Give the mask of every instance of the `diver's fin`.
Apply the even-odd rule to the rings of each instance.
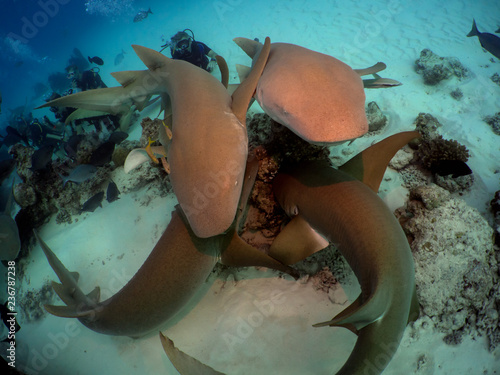
[[[292,218],[292,219],[278,235],[272,243],[269,251],[269,255],[283,263],[289,265],[294,264],[327,247],[330,243],[313,229],[305,219],[300,214]]]
[[[393,135],[369,147],[351,159],[338,169],[349,174],[369,186],[373,191],[378,192],[379,187],[388,164],[394,156],[396,152],[413,139],[418,138],[421,136],[418,132],[412,131],[408,131]]]

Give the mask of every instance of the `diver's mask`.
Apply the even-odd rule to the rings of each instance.
[[[177,42],[175,46],[175,50],[180,52],[183,53],[187,52],[189,50],[191,43],[191,39],[189,38],[185,38],[187,39],[183,39]]]

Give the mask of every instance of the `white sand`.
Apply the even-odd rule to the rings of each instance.
[[[390,125],[383,136],[409,129],[419,112],[430,112],[445,126],[440,130],[444,137],[456,139],[471,151],[470,166],[476,175],[476,183],[472,192],[465,197],[468,202],[486,215],[486,204],[499,188],[500,140],[480,118],[500,111],[500,88],[488,79],[495,72],[500,73],[499,61],[490,62],[491,55],[482,51],[477,38],[466,38],[474,16],[481,31],[493,32],[499,26],[500,2],[493,6],[491,1],[450,1],[441,5],[429,0],[414,2],[372,0],[368,2],[324,1],[308,2],[293,0],[270,3],[260,0],[252,3],[235,0],[222,0],[199,5],[196,11],[187,6],[177,5],[178,9],[151,3],[154,14],[138,25],[128,20],[102,24],[102,28],[88,31],[84,38],[95,54],[110,62],[123,47],[128,53],[118,70],[145,69],[129,46],[134,43],[158,49],[161,42],[160,36],[169,37],[178,31],[191,26],[199,40],[204,41],[227,59],[235,81],[235,63],[249,64],[249,60],[231,41],[232,37],[241,36],[294,43],[335,56],[356,68],[366,67],[382,60],[389,66],[383,76],[400,80],[405,85],[392,89],[367,91],[367,101],[375,100],[383,111],[390,116]],[[346,306],[346,293],[339,287],[332,297],[340,304],[332,304],[326,294],[314,290],[312,284],[279,278],[272,272],[251,269],[235,273],[238,282],[215,280],[198,303],[185,309],[184,317],[165,332],[183,350],[220,371],[230,374],[332,374],[341,366],[351,351],[356,336],[344,329],[312,328],[311,324],[329,319]],[[168,222],[175,198],[157,199],[144,208],[138,201],[141,192],[122,196],[119,201],[104,205],[93,213],[82,215],[72,225],[56,225],[53,220],[39,232],[68,268],[79,271],[82,289],[89,292],[96,284],[113,292],[139,268]],[[17,336],[17,359],[19,367],[27,365],[27,374],[177,374],[164,354],[157,336],[139,340],[122,337],[109,337],[92,332],[77,322],[48,315],[36,326],[21,322],[22,329]],[[500,353],[487,353],[486,341],[465,339],[460,346],[449,346],[430,328],[418,330],[418,337],[410,337],[414,331],[408,328],[399,350],[384,374],[492,374],[500,368]],[[434,87],[425,86],[412,65],[423,48],[429,48],[441,56],[455,56],[473,73],[473,77],[463,83],[453,79]],[[38,287],[55,277],[38,246],[32,252],[27,279],[20,281],[19,293]],[[401,199],[397,184],[384,185],[388,205],[398,206]],[[101,75],[108,85],[115,85],[108,73],[116,69],[110,63],[101,68]],[[455,101],[448,93],[458,86],[464,93],[463,100]],[[370,139],[355,141],[353,146],[361,150],[374,140]],[[356,296],[356,288],[348,285],[346,290],[350,299]],[[424,354],[426,361],[417,372],[417,363]]]

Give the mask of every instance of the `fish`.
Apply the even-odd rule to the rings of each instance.
[[[68,140],[68,141],[64,143],[63,147],[66,152],[66,153],[70,158],[75,159],[77,158],[77,153],[78,147],[80,143],[84,138],[85,137],[81,134],[73,134]]]
[[[13,195],[12,188],[3,213],[0,213],[0,261],[12,261],[16,259],[19,254],[21,247],[21,243],[19,235],[19,230],[16,221],[11,216]]]
[[[126,54],[126,53],[122,48],[122,52],[116,55],[114,62],[115,67],[116,66],[120,64],[122,63],[120,62],[122,62],[124,58],[124,54]]]
[[[301,138],[311,143],[324,145],[354,139],[368,132],[368,122],[365,111],[365,95],[362,79],[350,66],[331,56],[316,52],[293,44],[283,43],[272,43],[268,61],[256,88],[255,98],[264,111],[274,120],[290,129]],[[234,38],[235,43],[250,57],[255,60],[259,55],[262,44],[246,38]],[[246,76],[246,69],[239,68],[240,77]]]
[[[32,154],[31,161],[31,165],[30,170],[35,172],[36,171],[41,171],[46,170],[51,162],[54,149],[54,145],[46,145],[38,149]]]
[[[380,77],[377,73],[381,71],[386,69],[386,64],[382,62],[379,62],[374,65],[368,68],[360,69],[353,69],[357,74],[361,76],[369,75],[373,75],[374,79],[363,79],[363,84],[364,88],[386,88],[398,86],[402,85],[402,83],[396,80],[385,78]]]
[[[499,28],[494,32],[496,33],[500,33],[500,28]]]
[[[174,192],[194,232],[198,237],[207,238],[221,233],[228,229],[234,219],[241,192],[243,175],[248,154],[248,138],[246,128],[246,112],[269,54],[270,39],[266,38],[264,46],[250,73],[231,96],[225,86],[209,73],[185,61],[171,59],[149,48],[133,45],[133,49],[149,70],[114,72],[113,76],[122,86],[86,91],[56,99],[39,107],[63,106],[105,111],[112,114],[124,113],[134,106],[139,110],[143,109],[154,95],[160,95],[165,115],[163,122],[172,130],[172,140],[163,145],[167,153],[171,169],[170,178]]]
[[[93,165],[97,167],[104,166],[112,160],[112,155],[116,144],[110,141],[107,141],[102,144],[95,150],[92,153],[90,159],[89,164]]]
[[[94,177],[97,172],[97,168],[93,165],[89,164],[80,164],[72,170],[68,176],[60,176],[63,181],[63,187],[70,181],[78,184],[86,181]]]
[[[120,194],[120,191],[119,191],[115,182],[111,180],[108,185],[106,193],[106,198],[109,203],[119,199],[118,195]]]
[[[500,59],[500,38],[495,35],[488,33],[482,33],[478,31],[474,18],[473,20],[472,28],[467,37],[477,36],[479,40],[482,47],[490,53],[496,57]]]
[[[469,175],[473,173],[469,167],[464,161],[458,160],[438,160],[433,162],[430,168],[432,172],[437,174],[441,176],[445,176],[452,175],[452,178],[456,178],[462,176]]]
[[[104,192],[99,192],[94,195],[85,202],[79,212],[80,214],[84,212],[94,212],[97,207],[102,207],[102,201],[104,197]]]
[[[133,20],[133,22],[139,22],[143,20],[148,17],[148,14],[153,14],[151,10],[151,8],[150,8],[146,11],[139,11],[135,16]]]
[[[129,134],[127,132],[121,131],[116,131],[109,135],[108,141],[113,143],[116,145],[120,144],[123,141],[128,138]]]
[[[96,56],[92,57],[88,56],[88,60],[90,63],[94,63],[101,66],[105,63],[104,62],[100,57]]]
[[[338,244],[340,251],[353,270],[361,287],[361,294],[353,303],[332,319],[315,325],[315,327],[332,326],[347,328],[358,336],[354,349],[337,375],[380,374],[391,360],[399,345],[408,322],[416,319],[420,311],[416,294],[414,262],[407,238],[396,218],[377,194],[387,164],[397,151],[412,139],[420,137],[418,132],[403,132],[387,138],[363,151],[338,169],[331,167],[327,161],[308,161],[280,170],[274,180],[273,189],[276,199],[289,216],[302,216],[304,221],[330,241]],[[292,236],[280,243],[292,243],[297,239]],[[273,248],[273,242],[269,254],[280,260]]]

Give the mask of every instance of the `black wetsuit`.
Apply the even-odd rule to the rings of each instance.
[[[211,50],[207,45],[201,42],[192,41],[190,50],[180,50],[176,49],[172,54],[172,58],[186,61],[191,63],[207,71],[207,69],[209,62],[207,55]]]
[[[91,89],[101,88],[105,88],[107,87],[102,80],[99,74],[91,70],[87,70],[82,73],[82,76],[80,80],[76,80],[76,86],[83,91],[85,91]]]

